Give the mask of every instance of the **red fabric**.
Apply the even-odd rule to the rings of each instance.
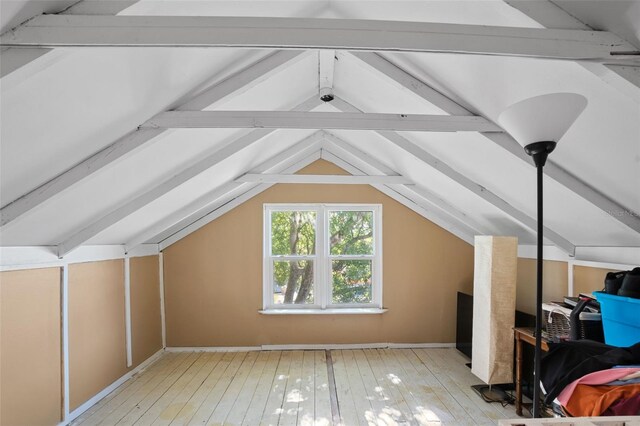
[[[608,386],[604,385],[598,386],[593,386],[578,384],[575,388],[569,401],[564,405],[567,412],[574,417],[589,416],[598,416],[604,413],[608,409],[619,401],[634,398],[640,395],[640,384],[634,384],[619,386]]]
[[[640,395],[636,395],[630,398],[619,400],[608,408],[603,414],[609,416],[639,415],[640,415]]]

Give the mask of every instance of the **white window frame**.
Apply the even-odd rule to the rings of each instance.
[[[268,311],[296,311],[319,310],[332,311],[361,309],[382,308],[382,205],[378,204],[307,204],[264,204],[263,225],[263,310]],[[271,213],[279,211],[316,211],[316,240],[315,255],[287,256],[274,256],[271,252]],[[373,211],[373,225],[374,243],[372,255],[350,255],[346,256],[330,255],[330,251],[327,231],[329,224],[329,215],[331,211]],[[336,259],[372,260],[372,302],[360,304],[332,304],[331,260]],[[273,262],[277,260],[302,260],[305,259],[312,260],[314,264],[313,304],[273,304]]]

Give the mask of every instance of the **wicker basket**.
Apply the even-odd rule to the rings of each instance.
[[[542,307],[544,316],[544,328],[542,334],[543,337],[553,341],[565,340],[569,339],[571,329],[570,326],[570,316],[571,310],[557,305],[544,303]]]

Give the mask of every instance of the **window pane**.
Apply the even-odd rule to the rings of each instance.
[[[331,211],[329,214],[329,227],[330,249],[331,255],[369,255],[373,254],[373,211]]]
[[[333,286],[332,299],[332,303],[336,304],[345,303],[372,303],[372,260],[332,260],[332,282]]]
[[[274,304],[311,304],[314,302],[313,291],[313,261],[309,260],[301,260],[297,261],[274,261],[273,274],[273,286]]]
[[[271,214],[271,243],[272,255],[310,255],[315,254],[315,234],[316,212],[310,211],[273,211]]]

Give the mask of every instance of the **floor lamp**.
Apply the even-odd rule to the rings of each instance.
[[[555,148],[557,143],[571,126],[586,107],[587,103],[586,98],[580,95],[571,93],[555,93],[535,97],[523,100],[508,107],[498,118],[499,124],[523,146],[526,153],[532,157],[537,170],[537,280],[535,337],[533,413],[533,418],[539,418],[541,413],[540,398],[541,332],[542,327],[543,273],[543,170],[547,157]]]

